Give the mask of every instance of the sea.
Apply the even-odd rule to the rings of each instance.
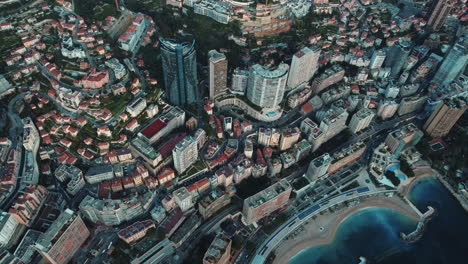
[[[304,249],[290,259],[288,264],[311,264],[315,263],[322,264],[330,263],[345,264],[356,264],[360,262],[359,257],[363,256],[367,259],[367,263],[400,264],[468,264],[468,214],[446,188],[435,178],[424,178],[413,185],[408,197],[418,208],[422,212],[427,211],[427,206],[431,206],[437,209],[437,214],[428,224],[422,237],[417,241],[408,244],[399,239],[399,232],[410,232],[415,229],[417,222],[394,210],[382,208],[370,208],[361,210],[350,216],[341,224],[332,243]]]

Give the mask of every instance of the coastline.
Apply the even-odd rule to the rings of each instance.
[[[311,220],[304,224],[300,233],[292,239],[288,239],[284,240],[279,247],[274,250],[276,257],[273,263],[276,264],[282,264],[286,263],[294,256],[302,250],[321,245],[332,243],[339,228],[344,221],[349,217],[363,210],[373,208],[379,208],[392,210],[398,212],[415,221],[419,221],[419,215],[398,197],[388,197],[382,196],[377,199],[365,201],[355,206],[349,208],[345,208],[333,213],[327,213],[323,215],[319,215],[315,220]],[[319,230],[323,227],[323,231]]]
[[[433,178],[438,180],[451,194],[464,209],[468,213],[468,203],[466,199],[465,199],[459,194],[454,191],[452,186],[436,171],[429,167],[424,167],[422,168],[418,168],[414,170],[416,176],[411,179],[410,183],[402,187],[399,191],[406,197],[408,197],[409,193],[414,186],[416,184],[427,178]]]
[[[399,190],[402,195],[406,197],[408,197],[409,192],[410,192],[414,185],[420,181],[420,180],[431,177],[438,178],[437,176],[437,172],[432,169],[433,168],[427,167],[423,167],[425,168],[418,168],[414,170],[415,176],[416,177],[411,178],[410,182],[404,186]]]

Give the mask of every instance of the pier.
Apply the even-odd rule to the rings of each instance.
[[[406,242],[410,243],[416,241],[422,237],[426,225],[432,217],[436,214],[436,210],[433,207],[429,206],[427,211],[422,215],[415,230],[412,232],[408,234],[406,234],[402,232],[400,232],[400,237]]]

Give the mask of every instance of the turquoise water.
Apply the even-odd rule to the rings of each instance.
[[[397,163],[392,165],[387,168],[387,171],[391,171],[394,172],[399,179],[404,181],[405,180],[407,179],[406,175],[402,174],[400,170],[400,165]]]
[[[289,263],[293,264],[332,263],[359,263],[358,257],[365,256],[370,263],[431,264],[467,263],[468,251],[468,225],[468,215],[443,185],[433,178],[428,178],[419,182],[412,188],[409,199],[422,211],[426,211],[428,204],[438,209],[438,215],[429,223],[422,238],[415,243],[407,244],[399,240],[398,233],[412,231],[417,223],[397,212],[389,209],[369,209],[363,210],[347,218],[338,229],[335,239],[331,244],[313,247],[300,252],[290,259]]]

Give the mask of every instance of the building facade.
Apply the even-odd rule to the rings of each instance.
[[[354,114],[349,124],[349,128],[351,132],[356,133],[368,127],[372,121],[375,115],[374,111],[371,110],[367,108],[363,108]]]
[[[224,54],[215,50],[208,51],[209,61],[209,97],[212,99],[225,92],[227,88],[227,78],[228,62]]]
[[[318,68],[318,62],[321,52],[320,48],[316,47],[311,48],[305,47],[299,51],[295,53],[292,59],[291,66],[289,72],[287,83],[287,87],[291,89],[295,88],[309,81],[314,75]]]
[[[423,136],[423,132],[416,127],[417,126],[411,123],[405,126],[404,126],[397,130],[395,130],[388,134],[385,140],[385,144],[387,145],[389,150],[395,157],[399,157],[402,150],[410,146],[415,146],[420,140]]]
[[[176,145],[172,152],[175,170],[180,174],[182,173],[194,163],[198,160],[198,151],[197,142],[192,136],[187,136]]]
[[[247,97],[249,101],[258,106],[264,108],[272,108],[278,106],[282,100],[284,95],[286,84],[289,67],[287,64],[281,63],[278,67],[271,69],[266,68],[258,64],[253,65],[250,70],[247,89]]]
[[[289,183],[286,179],[282,179],[282,180],[272,185],[256,194],[245,199],[244,202],[242,214],[246,224],[249,225],[254,223],[269,215],[273,212],[285,206],[288,202],[292,189],[291,185]]]
[[[0,211],[0,247],[6,247],[15,233],[17,231],[20,224],[16,219],[7,212],[3,211]]]
[[[458,120],[464,113],[468,106],[468,99],[466,95],[446,99],[439,103],[437,107],[432,113],[430,117],[427,120],[423,127],[425,132],[432,137],[442,137],[447,135]]]
[[[311,161],[307,170],[306,175],[311,181],[315,181],[325,175],[327,172],[331,162],[331,156],[327,153],[324,154],[316,158]]]

